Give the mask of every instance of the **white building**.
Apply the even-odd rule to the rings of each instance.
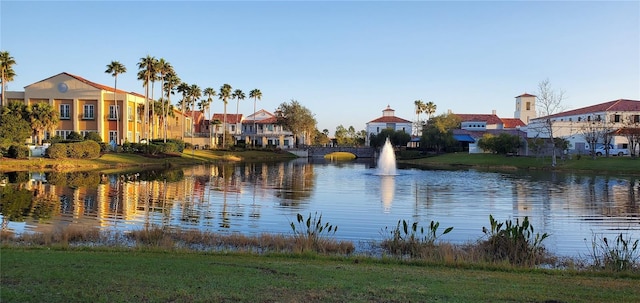
[[[402,131],[408,134],[412,134],[412,122],[408,120],[395,116],[395,110],[391,109],[388,104],[387,108],[382,111],[383,115],[380,117],[370,121],[366,125],[366,131],[367,133],[366,144],[369,145],[369,139],[371,135],[378,135],[382,130],[387,129],[391,129],[395,131]]]
[[[584,134],[585,130],[591,127],[596,127],[608,130],[612,132],[625,127],[637,128],[640,129],[640,101],[634,100],[621,99],[580,108],[542,117],[532,119],[527,127],[527,138],[550,138],[548,123],[550,123],[553,136],[557,138],[562,138],[569,141],[569,151],[575,153],[588,153],[589,146]],[[628,148],[628,139],[624,136],[614,136],[611,143],[617,148]]]

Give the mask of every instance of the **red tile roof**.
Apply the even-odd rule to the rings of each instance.
[[[536,97],[535,95],[529,94],[527,93],[523,93],[525,94],[522,94],[518,96],[514,97],[516,98],[521,97]]]
[[[467,122],[478,121],[485,122],[488,124],[496,125],[499,124],[503,124],[503,121],[497,115],[491,114],[454,114],[460,118],[461,122]]]
[[[600,112],[611,112],[640,111],[640,101],[635,100],[621,99],[611,101],[590,106],[567,111],[543,117],[539,117],[531,120],[536,120],[544,118],[562,117],[569,116],[576,116]]]
[[[367,123],[411,123],[411,121],[394,116],[383,116],[376,119],[370,121]]]
[[[243,115],[241,114],[231,114],[227,113],[226,118],[226,123],[233,124],[238,123],[243,120],[242,119]],[[224,121],[224,114],[222,113],[214,113],[212,120],[218,120],[222,122]]]
[[[526,125],[521,119],[515,118],[502,118],[503,126],[503,128],[508,129],[516,128],[518,127],[522,127]]]

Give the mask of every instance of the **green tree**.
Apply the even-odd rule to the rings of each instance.
[[[324,132],[320,132],[320,131],[316,129],[315,136],[313,142],[314,145],[324,146],[328,144],[329,144],[330,140],[328,137],[328,129],[326,133]]]
[[[256,102],[257,100],[261,100],[262,94],[260,90],[258,89],[252,89],[249,94],[249,98],[253,98],[254,100],[254,107],[253,112],[254,116],[253,121],[253,128],[254,134],[258,134],[257,133],[256,124],[256,119],[255,115],[256,111]],[[252,146],[255,146],[255,135],[254,136],[252,140]]]
[[[503,133],[496,136],[489,134],[485,134],[478,142],[478,146],[484,150],[490,151],[494,153],[505,155],[510,154],[517,154],[519,149],[522,145],[522,140],[519,136]]]
[[[31,129],[29,123],[25,118],[27,114],[25,105],[19,102],[10,102],[7,106],[3,107],[0,116],[0,149],[4,149],[14,144],[23,144],[27,138],[31,135]]]
[[[5,88],[7,82],[13,81],[16,74],[12,67],[17,64],[15,60],[8,51],[0,51],[0,78],[1,92],[2,98],[0,101],[0,107],[7,105],[6,100]]]
[[[424,106],[424,111],[427,115],[428,116],[428,120],[430,120],[432,115],[436,112],[437,107],[435,103],[431,101],[428,101]]]
[[[239,113],[239,103],[240,101],[245,99],[245,94],[239,89],[237,89],[233,92],[232,97],[237,100],[236,117],[236,135],[237,133],[238,135],[240,126],[239,123],[240,122],[238,117]]]
[[[314,116],[310,110],[303,106],[297,100],[291,100],[290,104],[285,102],[281,104],[276,111],[277,123],[287,130],[293,133],[295,140],[295,145],[298,146],[298,139],[299,135],[303,135],[305,144],[310,141],[306,139],[315,131],[317,122]]]
[[[228,99],[231,98],[232,90],[232,89],[231,85],[227,84],[223,84],[220,89],[219,98],[219,99],[223,101],[224,110],[223,115],[223,148],[226,148],[227,143],[226,139],[227,127],[227,109]]]
[[[425,128],[421,137],[421,146],[426,150],[432,150],[438,152],[453,148],[458,142],[453,138],[453,134],[452,130],[455,129],[460,128],[460,118],[454,114],[441,114],[443,115],[436,116],[430,119]]]
[[[40,145],[42,144],[42,132],[46,130],[52,133],[52,129],[56,126],[59,121],[59,114],[53,107],[53,106],[45,102],[39,102],[28,107],[28,110],[31,126],[34,132],[37,137],[37,144]]]
[[[120,144],[119,139],[120,141],[120,137],[119,126],[120,125],[119,118],[119,107],[117,103],[117,83],[118,75],[126,72],[126,68],[123,64],[118,61],[113,61],[106,66],[105,73],[111,74],[114,78],[114,107],[116,123],[116,144]],[[134,134],[135,132],[135,122],[134,124]]]

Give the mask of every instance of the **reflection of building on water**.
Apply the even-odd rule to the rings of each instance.
[[[38,224],[44,220],[27,220],[26,229],[30,231],[42,232],[51,231],[62,226],[71,225],[108,229],[113,227],[129,229],[152,225],[159,226],[171,225],[216,226],[220,223],[227,227],[232,225],[234,220],[241,220],[245,217],[255,220],[261,218],[260,211],[264,205],[254,203],[250,208],[237,203],[243,195],[250,195],[252,199],[260,201],[274,196],[280,198],[280,206],[294,206],[309,198],[314,187],[314,177],[312,164],[291,161],[278,163],[256,163],[198,166],[169,171],[129,173],[125,174],[105,174],[97,172],[63,173],[54,172],[44,175],[38,174],[13,177],[13,180],[22,180],[19,186],[33,192],[35,196],[52,195],[58,199],[57,211],[54,218],[48,219],[52,224]],[[128,224],[118,223],[123,221],[132,222]]]
[[[380,190],[381,200],[383,204],[384,210],[385,212],[389,212],[391,208],[394,196],[395,190],[395,176],[380,176]]]

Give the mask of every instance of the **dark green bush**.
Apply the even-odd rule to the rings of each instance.
[[[67,135],[66,140],[71,141],[80,141],[84,140],[84,137],[80,134],[74,131],[72,131]]]
[[[21,159],[25,159],[29,157],[29,149],[27,146],[21,145],[11,145],[8,150],[8,155],[10,158]]]
[[[91,140],[99,143],[103,142],[103,141],[100,135],[96,132],[89,132],[85,134],[84,140]]]
[[[67,148],[67,144],[63,143],[52,143],[47,149],[45,153],[45,156],[53,159],[59,159],[66,158],[68,157]]]
[[[499,224],[490,214],[490,230],[483,227],[484,233],[488,235],[488,239],[481,244],[484,249],[486,258],[490,261],[507,261],[511,264],[518,265],[536,265],[541,263],[545,250],[541,242],[549,236],[547,233],[540,234],[535,232],[526,215],[521,224],[517,218],[514,225],[511,219]]]

